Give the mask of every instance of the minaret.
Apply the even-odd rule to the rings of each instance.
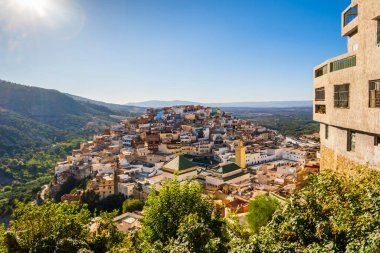
[[[237,147],[235,149],[236,164],[242,168],[245,169],[246,167],[246,148],[244,146],[242,141],[240,140]]]
[[[114,161],[114,193],[115,195],[119,193],[118,190],[118,174],[120,166],[119,158],[117,156]]]

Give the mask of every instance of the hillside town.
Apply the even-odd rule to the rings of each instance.
[[[209,196],[222,207],[222,215],[226,216],[231,211],[243,217],[248,211],[250,199],[261,194],[269,194],[282,201],[296,189],[301,187],[309,174],[319,172],[318,157],[319,143],[307,138],[293,138],[285,137],[275,131],[253,124],[248,120],[238,119],[220,109],[200,106],[177,106],[159,109],[148,109],[142,116],[128,118],[105,130],[103,134],[94,136],[93,140],[81,144],[80,149],[73,150],[71,156],[56,166],[54,183],[44,193],[52,195],[70,178],[78,180],[88,179],[87,191],[93,191],[102,199],[119,193],[128,198],[134,198],[145,201],[153,188],[159,190],[163,183],[175,178],[181,182],[195,180],[203,185],[204,194]],[[130,229],[140,215],[131,213],[115,218],[124,221],[120,229],[124,231],[126,226]],[[83,191],[63,195],[60,201],[80,201]]]

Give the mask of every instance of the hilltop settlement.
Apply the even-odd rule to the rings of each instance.
[[[121,193],[125,198],[145,200],[152,189],[159,190],[163,183],[175,178],[182,182],[194,179],[203,185],[204,194],[209,196],[221,207],[223,217],[232,211],[242,217],[248,212],[250,199],[261,194],[269,194],[282,201],[296,189],[302,187],[309,174],[318,172],[319,143],[307,137],[293,138],[285,137],[273,130],[253,124],[248,120],[238,119],[218,108],[188,105],[146,110],[142,116],[128,118],[105,130],[102,134],[94,136],[92,140],[81,144],[80,148],[72,151],[72,155],[56,166],[54,181],[43,192],[43,198],[55,195],[69,179],[86,180],[86,188],[66,194],[59,199],[63,202],[79,201],[85,192],[93,192],[101,199]],[[139,213],[127,213],[115,218],[120,231],[127,231],[135,228],[143,214]]]

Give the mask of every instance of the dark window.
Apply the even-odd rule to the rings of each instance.
[[[348,130],[350,131],[347,131],[348,135],[347,147],[347,151],[353,151],[351,152],[355,151],[356,143],[356,133],[352,131]]]
[[[357,5],[353,7],[348,10],[344,15],[344,24],[345,26],[352,22],[358,15],[358,7]]]
[[[345,84],[341,85],[335,85],[334,88],[334,106],[337,108],[348,108],[349,106],[349,84]]]
[[[377,20],[377,44],[380,44],[380,20]]]
[[[378,136],[374,136],[374,145],[376,146],[380,146],[380,136],[376,135]]]
[[[380,108],[380,80],[369,81],[369,107],[372,108]]]
[[[345,58],[330,63],[330,71],[332,72],[348,68],[356,66],[356,55]]]
[[[325,88],[323,87],[324,88],[319,88],[315,89],[315,100],[318,101],[325,101]]]
[[[324,75],[327,74],[327,65],[324,66],[320,68],[315,71],[315,76],[316,78]]]
[[[315,105],[315,113],[322,114],[326,114],[326,105]]]
[[[325,125],[325,139],[328,139],[329,133],[329,126],[327,125]]]

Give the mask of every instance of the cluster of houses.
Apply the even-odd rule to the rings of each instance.
[[[105,130],[103,134],[94,136],[93,140],[82,144],[78,150],[74,150],[65,162],[59,163],[55,169],[55,181],[49,192],[57,191],[69,178],[88,179],[87,190],[92,190],[102,198],[121,193],[128,198],[137,198],[144,201],[154,186],[158,191],[163,183],[175,178],[182,182],[195,179],[203,185],[204,194],[211,196],[216,202],[223,206],[223,215],[231,211],[246,214],[249,200],[258,194],[269,193],[281,199],[301,185],[309,173],[318,172],[318,164],[313,162],[320,145],[308,139],[290,139],[264,127],[255,125],[248,120],[236,119],[233,115],[216,108],[192,106],[179,106],[157,109],[148,109],[143,116],[128,118]],[[135,222],[137,215],[118,216],[118,224],[128,224],[122,221],[126,219],[131,223]],[[82,192],[62,196],[62,201],[80,200]]]

